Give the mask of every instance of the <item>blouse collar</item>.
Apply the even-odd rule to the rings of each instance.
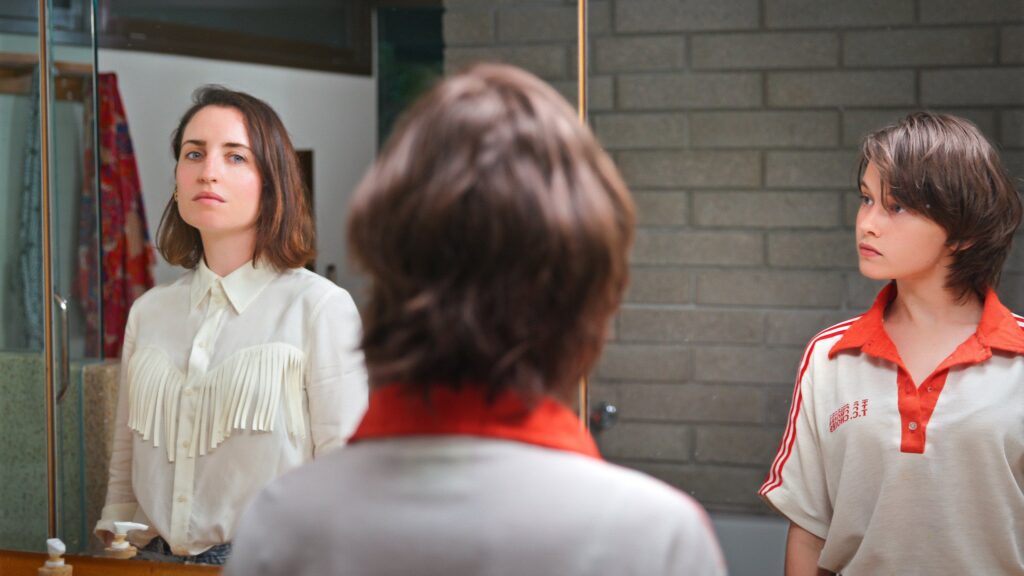
[[[467,435],[509,440],[577,453],[596,458],[600,458],[595,442],[571,410],[552,398],[545,395],[532,405],[528,405],[517,393],[507,391],[491,402],[487,400],[485,391],[479,386],[465,385],[458,389],[442,384],[435,384],[426,391],[399,384],[389,384],[374,389],[371,393],[368,410],[350,442],[391,438],[404,436]]]
[[[194,309],[206,298],[207,294],[219,284],[237,314],[241,314],[256,298],[260,293],[278,274],[270,265],[262,261],[254,265],[252,261],[248,261],[225,277],[221,277],[208,268],[204,260],[201,259],[192,277],[190,291],[190,306]]]

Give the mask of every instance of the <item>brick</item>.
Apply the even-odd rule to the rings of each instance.
[[[614,86],[613,77],[588,75],[587,82],[588,111],[591,113],[610,110],[614,108]],[[574,108],[578,110],[578,79],[555,81],[550,82]]]
[[[887,26],[914,23],[914,6],[912,0],[861,0],[854,2],[843,0],[765,0],[765,22],[768,28],[843,28],[867,26]]]
[[[886,283],[886,281],[872,280],[858,273],[850,273],[848,277],[848,290],[846,308],[854,312],[851,316],[857,315],[867,310],[873,303],[878,293]]]
[[[1016,179],[1018,190],[1024,190],[1024,152],[1017,150],[1003,150],[1000,154],[1003,163],[1012,178]]]
[[[692,299],[692,274],[686,270],[678,268],[646,267],[633,266],[630,272],[630,282],[625,297],[624,302],[674,304],[689,303]]]
[[[1019,105],[1024,98],[1024,68],[992,68],[988,69],[928,70],[921,71],[921,104],[932,106],[946,106]]]
[[[843,146],[859,148],[864,137],[870,133],[895,123],[915,110],[910,108],[902,109],[884,109],[846,110],[842,112],[842,118]],[[992,139],[995,134],[995,114],[992,110],[959,108],[957,109],[935,109],[934,111],[948,113],[965,118],[976,124],[981,131]]]
[[[764,511],[764,507],[756,493],[764,480],[767,470],[762,467],[752,468],[729,466],[698,466],[682,464],[625,461],[623,464],[637,469],[686,492],[706,506],[721,510],[720,506],[729,506],[728,510],[751,512]]]
[[[849,229],[854,229],[856,225],[856,220],[858,212],[861,206],[861,201],[858,190],[850,190],[849,192],[842,194],[844,212],[843,219],[843,226]]]
[[[845,66],[868,67],[897,67],[947,65],[983,65],[995,63],[997,45],[995,31],[990,28],[944,29],[904,29],[849,32],[845,34],[843,46],[843,62]]]
[[[855,316],[858,312],[848,311],[805,311],[794,310],[781,312],[766,312],[766,341],[772,345],[788,345],[804,347],[809,343],[811,338],[822,330]]]
[[[592,38],[610,34],[612,29],[611,1],[588,1],[587,7],[588,17],[588,35]],[[574,9],[578,11],[578,2],[571,2]]]
[[[691,114],[690,140],[695,148],[815,148],[836,146],[839,141],[839,116],[838,112],[701,112]]]
[[[911,105],[915,103],[915,80],[913,71],[817,71],[813,72],[772,72],[767,75],[767,101],[769,106],[784,108],[874,106],[890,106]]]
[[[633,458],[685,462],[691,459],[693,441],[690,427],[660,423],[636,422],[619,422],[611,428],[601,432],[598,436],[600,451],[607,458]]]
[[[1024,26],[1015,26],[1011,27],[1004,27],[1001,31],[1001,37],[1000,58],[1001,62],[1006,63],[1019,64],[1024,63]]]
[[[697,303],[703,304],[766,306],[789,306],[803,308],[835,308],[842,303],[845,290],[842,274],[821,272],[729,270],[703,271],[697,275]]]
[[[665,113],[649,114],[604,114],[594,115],[592,119],[596,134],[604,147],[608,149],[655,148],[678,148],[686,145],[686,116],[680,113]]]
[[[701,382],[778,384],[792,381],[803,350],[799,348],[772,348],[727,346],[708,347],[702,346],[694,349],[694,379]]]
[[[616,32],[645,32],[715,30],[755,28],[759,25],[760,13],[758,0],[635,0],[615,2],[614,23]]]
[[[701,426],[696,429],[695,459],[699,462],[758,465],[769,466],[773,460],[779,446],[781,434],[773,428],[766,428],[746,426]]]
[[[1016,110],[1003,110],[1001,113],[1001,145],[1009,147],[1024,147],[1024,109],[1018,109]]]
[[[1004,272],[1024,272],[1024,237],[1019,229],[1011,249],[1004,266]]]
[[[638,264],[726,265],[740,266],[763,264],[764,245],[761,234],[740,232],[672,232],[640,230],[637,234],[631,260]]]
[[[770,152],[766,153],[765,178],[767,187],[784,188],[819,189],[824,188],[851,189],[856,188],[857,176],[857,153],[853,151],[825,151],[817,152],[806,151],[802,152]]]
[[[504,43],[543,42],[576,41],[578,34],[578,15],[576,6],[508,6],[500,8],[497,15],[498,29],[498,38]]]
[[[640,419],[657,421],[757,423],[762,414],[763,395],[759,387],[731,385],[679,384],[631,384],[615,384],[620,417],[627,419]]]
[[[760,185],[761,173],[760,154],[755,152],[709,151],[625,151],[617,154],[619,168],[628,183],[634,188],[725,187],[753,187]]]
[[[623,109],[676,109],[699,108],[751,108],[760,106],[762,101],[762,83],[759,73],[715,73],[709,72],[675,74],[641,74],[619,76],[617,84],[619,106]]]
[[[640,226],[681,226],[687,223],[687,195],[683,193],[657,192],[634,192],[633,197],[638,213],[638,222]]]
[[[683,68],[685,64],[685,39],[680,36],[616,37],[595,38],[593,45],[593,69],[599,73],[630,72],[650,70],[667,70]]]
[[[699,192],[694,194],[694,221],[697,226],[716,227],[791,228],[830,228],[839,224],[840,207],[839,196],[835,193],[803,192]]]
[[[564,46],[550,45],[534,45],[530,46],[512,46],[469,48],[461,47],[450,47],[445,49],[445,73],[451,73],[476,62],[494,61],[501,62],[521,67],[544,79],[568,79],[568,63],[567,50]]]
[[[727,33],[694,35],[691,40],[691,59],[694,69],[754,69],[758,70],[782,68],[829,68],[839,65],[839,39],[837,34],[826,32],[807,33]]]
[[[794,268],[852,269],[857,267],[857,260],[854,234],[844,230],[833,232],[779,232],[770,234],[768,240],[768,262],[771,267]]]
[[[788,389],[781,388],[777,391],[770,391],[765,393],[765,408],[764,421],[773,426],[780,443],[783,436],[786,423],[788,422],[789,413],[792,402],[792,386]]]
[[[443,38],[446,46],[474,45],[494,43],[495,37],[494,11],[490,10],[446,10],[443,16]]]
[[[619,314],[619,334],[622,341],[694,343],[758,343],[764,339],[764,318],[761,312],[729,310],[710,310],[676,309],[648,306],[641,307],[627,306],[622,308]]]
[[[690,353],[686,348],[678,346],[644,345],[627,345],[615,343],[607,345],[597,368],[596,374],[600,379],[663,381],[680,381],[688,378],[691,371]]]
[[[1024,312],[1024,274],[1014,273],[1009,273],[1002,276],[997,292],[1002,303],[1011,310],[1019,314]]]
[[[973,0],[966,2],[959,0],[930,0],[920,3],[920,19],[923,24],[945,24],[984,23],[989,22],[994,23],[1017,22],[1024,20],[1024,5],[1018,0]]]

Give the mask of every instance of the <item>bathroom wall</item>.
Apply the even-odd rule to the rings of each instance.
[[[780,440],[789,407],[796,365],[806,342],[816,331],[865,310],[879,287],[857,273],[852,227],[856,209],[856,149],[862,135],[918,107],[948,111],[971,118],[1002,150],[1003,159],[1019,177],[1024,171],[1024,3],[1016,0],[596,0],[590,2],[590,98],[592,123],[633,189],[640,214],[629,292],[594,380],[592,400],[617,404],[621,422],[599,438],[604,454],[612,460],[649,472],[691,493],[714,512],[770,513],[755,496]],[[475,59],[498,59],[524,66],[557,85],[573,78],[575,37],[563,23],[575,18],[575,2],[522,0],[514,2],[448,0],[445,33],[451,66]],[[1011,257],[1000,293],[1009,306],[1024,311],[1024,253],[1018,248]]]

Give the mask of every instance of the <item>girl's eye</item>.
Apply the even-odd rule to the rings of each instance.
[[[898,204],[893,204],[889,206],[889,211],[897,214],[906,212],[905,208]]]
[[[861,194],[860,197],[861,204],[865,206],[869,206],[873,204],[873,203],[872,199],[868,196],[864,194]]]
[[[200,152],[192,150],[194,151],[185,152],[184,157],[187,159],[194,160],[200,158],[201,156]]]
[[[229,157],[230,161],[234,163],[244,163],[246,160],[244,156],[237,154],[231,154]]]

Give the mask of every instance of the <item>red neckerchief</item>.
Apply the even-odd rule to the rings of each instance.
[[[545,395],[530,408],[515,392],[505,392],[488,404],[483,388],[468,384],[457,390],[449,386],[439,384],[431,386],[427,397],[418,389],[398,384],[389,384],[374,389],[370,395],[369,408],[350,442],[408,436],[457,435],[478,436],[516,441],[601,458],[596,445],[572,411],[552,398]]]

